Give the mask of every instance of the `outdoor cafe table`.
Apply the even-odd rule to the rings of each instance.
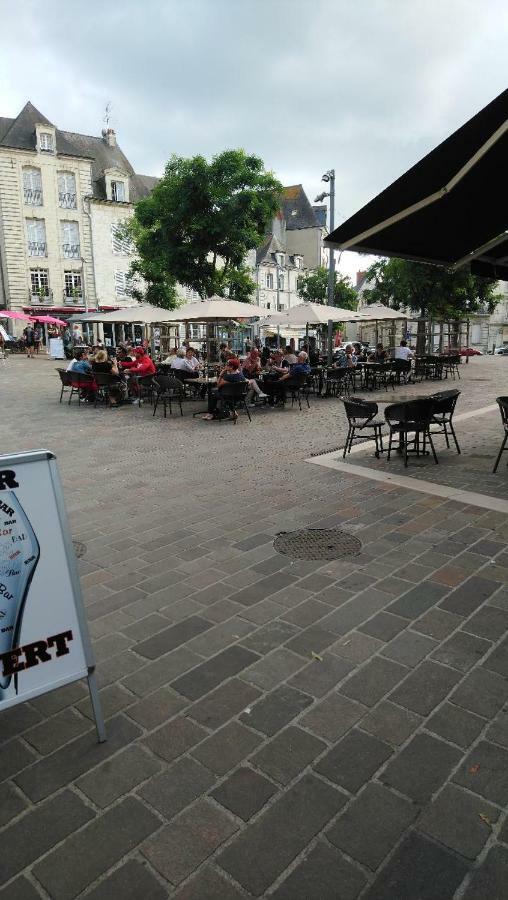
[[[206,386],[207,392],[207,400],[208,410],[211,411],[210,406],[210,400],[213,388],[217,387],[218,377],[199,376],[198,378],[192,380],[192,385],[197,385]],[[193,417],[198,415],[202,415],[202,411],[198,411],[193,413]]]

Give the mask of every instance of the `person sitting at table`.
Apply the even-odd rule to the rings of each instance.
[[[244,377],[248,379],[252,379],[258,376],[261,371],[260,353],[256,348],[252,348],[243,363],[242,370]]]
[[[283,364],[288,368],[296,364],[297,364],[298,360],[296,355],[291,347],[286,347],[284,351],[284,357]]]
[[[209,401],[208,405],[209,411],[206,415],[202,416],[203,420],[211,420],[226,417],[227,407],[226,400],[221,397],[221,390],[225,385],[248,381],[240,370],[240,359],[233,357],[227,361],[226,365],[219,374],[217,384],[217,389],[209,394]],[[233,417],[237,418],[237,413],[233,412]]]
[[[274,375],[278,376],[284,374],[288,371],[289,367],[284,358],[283,353],[280,349],[275,349],[272,353],[270,358],[267,363],[268,375]]]
[[[135,375],[139,376],[152,375],[156,373],[156,368],[150,356],[148,355],[143,347],[136,347],[135,350],[136,359],[133,365],[129,369],[129,375]]]
[[[375,351],[370,354],[368,358],[370,362],[376,362],[380,363],[386,361],[387,357],[387,353],[384,348],[382,343],[377,343]]]
[[[91,364],[88,360],[88,355],[87,351],[81,350],[75,350],[73,358],[67,367],[66,371],[83,372],[81,373],[90,374],[92,370]]]
[[[407,342],[405,339],[401,339],[399,347],[395,348],[394,357],[395,359],[402,360],[406,361],[414,358],[414,354],[412,350],[407,346]]]
[[[357,358],[354,352],[353,348],[354,347],[350,344],[345,347],[345,352],[340,354],[338,358],[335,362],[333,366],[335,368],[355,368],[357,364]]]
[[[266,391],[270,397],[270,405],[274,405],[276,398],[281,402],[285,399],[286,390],[299,383],[299,377],[304,375],[306,376],[311,374],[311,368],[308,361],[308,354],[304,351],[300,351],[298,355],[297,362],[290,370],[288,370],[275,381],[268,381],[265,386]]]
[[[98,350],[95,355],[92,361],[92,373],[102,373],[117,376],[119,380],[121,378],[116,360],[108,358],[108,353],[104,350]],[[116,386],[109,389],[110,406],[118,406],[124,396],[124,392],[125,388],[120,384]]]

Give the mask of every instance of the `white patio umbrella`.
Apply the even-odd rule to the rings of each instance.
[[[170,311],[166,311],[168,316],[164,321],[186,322],[191,321],[199,322],[222,321],[259,317],[266,315],[266,310],[259,306],[216,296],[207,299],[190,302]]]
[[[380,303],[373,303],[365,306],[360,310],[352,312],[349,321],[359,322],[364,321],[385,321],[406,319],[411,318],[400,310],[396,310]]]
[[[327,324],[329,320],[336,321],[344,321],[348,320],[350,316],[355,314],[355,311],[348,310],[338,307],[310,302],[303,302],[303,303],[293,307],[286,311],[278,313],[275,313],[267,318],[270,324],[286,325],[295,328],[305,328],[308,326],[323,324]]]
[[[124,307],[117,310],[106,312],[101,312],[78,315],[71,317],[71,321],[97,322],[106,323],[126,323],[155,324],[161,322],[174,321],[172,314],[174,310],[168,310],[147,304],[137,304],[136,306]]]

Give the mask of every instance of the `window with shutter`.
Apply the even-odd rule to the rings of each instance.
[[[132,292],[132,280],[128,273],[120,271],[115,271],[114,277],[115,287],[115,292],[117,296],[131,296]]]
[[[53,134],[44,132],[40,132],[40,150],[44,152],[54,152],[54,139]]]
[[[26,205],[41,206],[43,201],[42,196],[42,183],[40,170],[35,168],[23,168],[23,183],[24,201]]]
[[[124,236],[119,225],[114,222],[111,226],[112,248],[114,254],[119,255],[131,256],[134,252],[134,244],[129,238]]]
[[[271,273],[267,273],[266,278],[266,285],[268,289],[273,289],[274,285],[274,281],[273,274]]]
[[[111,183],[112,201],[123,202],[125,201],[125,186],[124,182],[118,181],[112,181]]]
[[[37,297],[38,299],[49,296],[49,277],[47,269],[30,269],[30,289],[32,297]]]
[[[26,219],[26,227],[28,247],[28,252],[30,256],[47,256],[47,250],[45,224],[44,220],[38,219]]]
[[[59,206],[62,208],[66,208],[75,209],[77,206],[76,183],[75,177],[73,173],[61,173],[58,174],[58,184]]]
[[[77,222],[67,221],[61,222],[62,244],[62,250],[65,258],[80,258],[79,226]]]

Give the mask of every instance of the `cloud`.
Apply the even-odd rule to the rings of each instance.
[[[508,8],[504,0],[445,0],[237,0],[127,0],[114,4],[90,0],[85,4],[46,0],[43,11],[36,0],[20,0],[15,4],[2,3],[4,43],[0,66],[1,115],[15,115],[28,98],[60,128],[94,134],[100,133],[106,102],[112,102],[112,122],[122,147],[139,172],[159,175],[170,153],[212,155],[227,147],[241,146],[260,155],[284,183],[303,183],[312,200],[322,189],[320,174],[330,167],[336,167],[339,220],[350,215],[507,86],[508,64],[505,49],[508,27]]]

